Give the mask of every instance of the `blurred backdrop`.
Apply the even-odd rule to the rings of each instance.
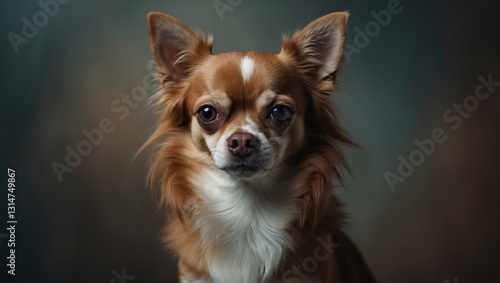
[[[500,157],[500,28],[499,5],[494,1],[413,1],[409,0],[359,1],[291,1],[237,0],[137,1],[125,0],[93,1],[61,0],[19,1],[7,0],[0,3],[1,22],[1,154],[2,170],[16,169],[16,277],[7,274],[7,174],[3,175],[4,190],[0,194],[0,282],[110,282],[176,282],[175,258],[161,247],[157,237],[165,216],[156,212],[145,187],[147,154],[132,158],[152,129],[154,121],[145,98],[152,95],[148,64],[151,59],[146,13],[155,10],[173,15],[192,27],[214,35],[214,52],[259,50],[277,53],[280,49],[282,33],[290,33],[328,12],[350,10],[346,54],[335,99],[344,128],[363,148],[359,150],[346,150],[354,173],[337,193],[346,204],[350,224],[345,228],[360,248],[380,282],[500,282],[500,175],[498,161]],[[81,150],[86,156],[75,157],[73,151]],[[128,104],[123,99],[124,94],[134,98]]]

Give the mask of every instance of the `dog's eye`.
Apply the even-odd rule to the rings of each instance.
[[[293,112],[290,107],[289,107],[285,105],[279,105],[277,106],[276,106],[271,110],[270,117],[275,120],[283,122],[287,122],[287,121],[291,120],[292,116],[293,116]]]
[[[208,123],[212,122],[217,119],[219,115],[218,114],[216,110],[212,106],[206,105],[207,106],[202,106],[198,112],[198,116],[200,121],[204,123]]]

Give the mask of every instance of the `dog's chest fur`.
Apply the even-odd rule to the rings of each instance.
[[[202,203],[195,213],[195,226],[199,229],[202,243],[207,248],[206,259],[209,271],[213,281],[218,283],[233,282],[251,283],[264,281],[271,277],[278,266],[285,252],[291,245],[291,238],[285,230],[295,214],[295,195],[292,188],[283,184],[278,184],[271,181],[272,176],[258,181],[254,180],[250,183],[235,180],[220,172],[206,169],[196,178],[192,180],[196,193]]]

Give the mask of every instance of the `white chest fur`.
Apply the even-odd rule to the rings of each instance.
[[[214,282],[219,283],[232,283],[236,282],[247,283],[265,282],[274,272],[286,250],[290,246],[291,238],[284,230],[294,215],[294,194],[291,188],[283,185],[278,186],[267,180],[263,179],[247,183],[239,181],[222,172],[206,170],[199,175],[193,182],[197,189],[197,193],[203,203],[196,215],[196,224],[202,233],[201,237],[204,244],[210,252],[206,254],[209,267],[209,271]]]

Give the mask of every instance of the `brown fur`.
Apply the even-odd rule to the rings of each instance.
[[[281,53],[277,55],[257,52],[242,53],[236,52],[215,55],[211,54],[212,38],[206,40],[173,17],[157,13],[149,13],[149,18],[152,47],[163,88],[157,106],[161,114],[157,128],[142,148],[155,144],[156,148],[150,167],[150,180],[157,193],[161,206],[168,206],[172,212],[170,222],[166,229],[166,243],[180,256],[179,267],[180,274],[187,277],[209,279],[208,264],[200,254],[211,254],[211,248],[202,244],[199,232],[194,226],[194,218],[201,201],[197,196],[190,182],[190,176],[196,176],[201,169],[214,166],[203,138],[203,129],[199,129],[193,121],[201,95],[212,90],[223,88],[230,97],[234,114],[243,111],[257,121],[262,110],[254,104],[263,90],[271,88],[292,98],[297,118],[285,133],[265,130],[269,125],[263,123],[260,127],[269,139],[281,134],[288,135],[290,142],[280,166],[286,168],[278,179],[291,181],[300,190],[296,202],[298,213],[286,230],[294,240],[293,248],[286,254],[274,276],[275,280],[282,280],[283,274],[309,257],[317,245],[315,238],[331,236],[340,245],[326,261],[321,262],[317,270],[307,275],[323,282],[374,282],[359,253],[340,229],[344,220],[340,202],[331,195],[335,181],[342,182],[341,170],[348,168],[341,146],[355,146],[339,125],[329,95],[335,88],[335,78],[342,53],[338,53],[334,65],[322,70],[321,46],[325,42],[311,39],[324,25],[334,22],[339,33],[339,47],[343,48],[345,39],[344,34],[347,13],[334,13],[319,19],[289,39],[284,38]],[[235,74],[240,72],[237,68],[242,55],[249,55],[256,60],[255,70],[250,80],[243,85]],[[223,122],[208,130],[210,135],[215,135],[238,123],[240,116],[221,113]],[[180,38],[161,34],[160,22],[179,29]],[[167,40],[178,41],[178,48],[166,49],[162,43]]]

